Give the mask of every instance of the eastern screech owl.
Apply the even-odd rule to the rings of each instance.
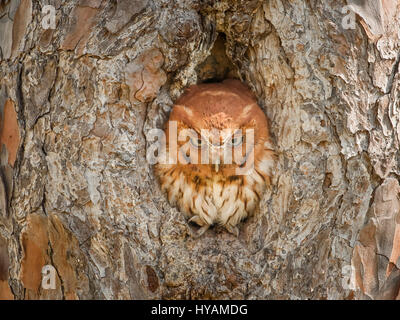
[[[238,80],[226,80],[221,83],[203,84],[191,86],[175,103],[166,126],[163,144],[166,162],[155,164],[155,173],[159,178],[162,190],[166,192],[170,204],[175,205],[193,222],[201,227],[197,232],[198,237],[214,224],[219,224],[237,236],[239,232],[237,224],[254,212],[266,187],[270,182],[271,173],[274,166],[274,154],[268,130],[267,118],[258,105],[252,92]]]

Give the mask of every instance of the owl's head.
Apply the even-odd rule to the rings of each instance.
[[[269,145],[269,138],[267,118],[258,105],[254,96],[250,90],[238,80],[226,80],[221,83],[203,84],[192,86],[177,100],[170,115],[166,130],[166,140],[167,150],[172,154],[176,155],[177,166],[184,166],[188,172],[200,172],[206,176],[218,174],[227,177],[247,174],[253,167],[255,162],[260,161],[264,151]]]

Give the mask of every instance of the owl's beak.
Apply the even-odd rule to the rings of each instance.
[[[215,164],[215,170],[218,174],[219,170],[220,160],[218,157],[217,160]]]

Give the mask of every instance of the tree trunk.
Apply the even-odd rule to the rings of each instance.
[[[307,1],[299,0],[230,1],[166,0],[70,0],[0,0],[0,95],[1,129],[0,232],[0,299],[201,299],[400,299],[400,202],[398,198],[400,167],[399,145],[400,133],[399,25],[400,5],[396,0]],[[190,238],[189,226],[181,213],[169,205],[146,158],[146,151],[152,142],[147,138],[150,129],[162,127],[175,100],[189,84],[220,79],[236,76],[252,88],[269,119],[278,159],[272,186],[263,196],[258,214],[241,224],[238,238],[217,228],[210,229],[199,239]],[[53,289],[43,285],[43,266],[54,266],[55,285]],[[55,15],[55,26],[51,27],[52,11]]]

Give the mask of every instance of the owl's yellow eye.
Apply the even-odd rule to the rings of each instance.
[[[235,147],[241,145],[243,141],[243,136],[233,136],[229,143],[231,146]]]
[[[192,137],[191,139],[190,137],[190,141],[193,146],[197,148],[201,148],[203,144],[203,143],[202,139],[200,139],[196,137]]]

